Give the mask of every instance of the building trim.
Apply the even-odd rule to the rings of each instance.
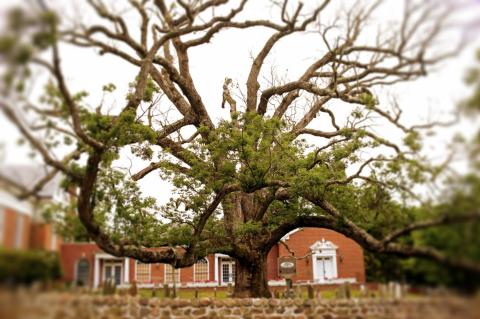
[[[96,288],[100,286],[100,258],[96,253],[94,260],[94,280],[93,287]]]
[[[288,240],[290,236],[299,231],[303,230],[303,228],[301,227],[299,228],[297,228],[289,232],[280,239],[283,240]]]
[[[128,284],[130,280],[129,267],[130,264],[129,260],[131,259],[127,258],[124,258],[124,279],[123,284]]]
[[[318,285],[335,285],[347,283],[353,283],[351,284],[357,283],[357,282],[356,278],[335,278],[328,281],[321,282],[313,280],[299,281],[295,281],[295,286],[299,286]],[[269,280],[268,282],[268,286],[286,286],[286,281],[284,280]]]

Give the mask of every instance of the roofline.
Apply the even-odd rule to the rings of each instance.
[[[302,228],[304,227],[300,227],[298,228],[297,228],[289,232],[282,237],[281,240],[288,240],[290,236],[297,232],[304,229]]]
[[[34,213],[34,209],[33,205],[29,202],[23,201],[18,200],[17,198],[10,193],[4,190],[0,190],[0,207],[4,208],[5,209],[10,209],[18,213],[33,217]]]

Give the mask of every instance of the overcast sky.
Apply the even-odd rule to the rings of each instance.
[[[221,118],[228,117],[228,109],[221,109],[222,85],[225,77],[229,77],[241,86],[245,83],[251,61],[252,54],[256,54],[270,33],[259,28],[246,31],[230,30],[216,36],[211,44],[191,51],[191,73],[212,117],[216,121]],[[456,57],[440,65],[425,78],[409,83],[398,85],[393,89],[375,91],[380,94],[381,101],[388,101],[386,92],[397,97],[403,110],[403,119],[406,124],[422,123],[430,119],[448,119],[457,104],[469,91],[461,81],[468,67],[474,64],[474,49],[480,47],[479,39],[472,36],[467,47]],[[113,105],[123,105],[129,82],[135,77],[137,70],[119,59],[106,56],[100,57],[92,50],[84,50],[68,47],[62,47],[63,63],[69,83],[73,90],[85,90],[90,93],[89,100],[94,106],[101,98],[101,89],[104,84],[112,82],[118,87],[117,94],[107,102]],[[315,58],[321,53],[322,48],[317,34],[309,34],[280,42],[275,48],[268,60],[269,67],[274,65],[279,73],[293,79]],[[0,142],[4,147],[0,159],[5,163],[30,163],[31,159],[26,155],[26,151],[15,144],[18,134],[13,126],[9,125],[4,118],[0,118],[1,135]],[[401,0],[386,0],[385,5],[372,22],[373,27],[390,20],[401,14]],[[147,194],[163,199],[167,198],[169,193],[168,185],[162,184],[162,190],[159,195],[158,175],[152,174],[142,181],[143,188]],[[433,139],[429,151],[433,157],[441,157],[445,152],[446,141],[450,140],[453,130],[442,129]],[[64,8],[66,16],[82,15],[82,1],[65,1],[55,1],[55,5]],[[249,12],[262,15],[268,19],[270,12],[265,7],[265,2],[254,0],[248,7]],[[464,14],[464,22],[469,21],[478,16],[478,10],[472,5]],[[22,1],[1,0],[0,5],[0,14],[4,14],[7,7]],[[461,130],[471,131],[476,123],[465,121]],[[343,2],[354,5],[355,1],[348,0]],[[135,161],[134,165],[140,168],[141,163]],[[443,0],[438,0],[438,5],[442,4]],[[309,5],[316,1],[308,0]],[[452,38],[452,44],[457,39]],[[321,19],[328,20],[328,16]]]

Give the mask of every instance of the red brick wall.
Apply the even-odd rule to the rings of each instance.
[[[30,239],[29,248],[34,249],[46,250],[51,251],[59,251],[62,243],[62,238],[54,233],[54,226],[50,224],[39,222],[41,223],[31,223],[30,230]]]
[[[210,255],[208,256],[209,268],[209,281],[214,281],[215,279],[215,263],[214,259],[215,259],[214,255]],[[220,278],[219,276],[218,278]]]
[[[338,247],[337,252],[337,262],[338,278],[354,278],[359,282],[365,282],[365,270],[363,252],[359,245],[352,240],[339,233],[330,230],[317,228],[304,228],[292,234],[286,242],[296,257],[301,257],[310,254],[310,246],[323,238],[327,241],[330,241]],[[90,279],[93,284],[94,254],[102,251],[94,244],[87,243],[83,244],[63,244],[61,248],[61,262],[65,280],[70,281],[74,280],[74,269],[77,261],[83,257],[87,258],[90,264]],[[290,255],[283,245],[276,245],[269,253],[267,257],[267,276],[268,280],[278,280],[277,260],[279,256],[285,256]],[[313,279],[312,256],[297,261],[297,275],[292,279],[295,281],[305,281]],[[164,284],[165,264],[151,264],[151,283]],[[183,283],[194,282],[194,266],[180,269],[180,281]],[[214,254],[207,257],[209,265],[209,281],[214,281],[215,276],[214,271]],[[129,266],[129,277],[131,283],[135,280],[135,260],[131,259]],[[220,279],[220,272],[218,276]]]
[[[3,246],[8,249],[13,249],[15,245],[16,220],[17,213],[13,210],[7,208],[4,212],[4,237]]]
[[[279,246],[275,245],[270,251],[268,255],[267,256],[267,279],[270,280],[277,280],[279,279],[278,274],[278,267],[277,263],[279,255]]]
[[[23,218],[23,224],[22,237],[20,249],[29,249],[30,247],[31,224],[31,220],[30,216],[24,215],[19,215],[21,214],[17,215],[17,218]]]
[[[154,283],[160,283],[158,284],[164,283],[164,277],[165,272],[164,265],[162,264],[154,264],[156,265],[152,265],[152,270],[151,275]]]
[[[31,220],[30,216],[17,212],[12,209],[6,208],[4,211],[4,230],[3,247],[7,249],[28,249],[30,242],[30,230]],[[17,220],[23,219],[21,239],[20,245],[16,247]]]
[[[183,282],[193,282],[194,280],[194,275],[193,270],[194,266],[189,267],[180,269],[180,281]]]
[[[135,281],[135,269],[136,271],[135,264],[135,260],[131,259],[129,261],[129,278],[132,283],[134,279]],[[153,270],[153,266],[152,264],[152,268]]]
[[[365,269],[363,252],[360,246],[355,242],[342,234],[331,230],[320,228],[303,228],[290,235],[288,240],[285,241],[296,257],[302,257],[310,253],[310,246],[323,238],[327,241],[330,241],[338,247],[337,254],[337,262],[338,278],[355,278],[358,282],[365,282]],[[292,278],[295,281],[313,280],[313,276],[312,257],[310,256],[304,259],[297,260],[297,275]],[[279,252],[279,256],[288,256],[289,254],[286,248],[282,245],[278,245]]]
[[[93,285],[94,260],[95,254],[101,252],[97,245],[92,243],[65,243],[60,247],[61,260],[60,258],[64,280],[69,282],[74,281],[75,277],[75,268],[77,261],[82,258],[86,258],[88,260],[90,268],[90,275],[89,277],[90,285]]]
[[[53,248],[51,247],[53,232],[53,226],[49,224],[41,223],[35,223],[37,224],[32,224],[31,229],[30,248],[37,249],[50,250]]]

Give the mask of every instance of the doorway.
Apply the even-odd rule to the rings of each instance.
[[[321,281],[326,281],[335,278],[334,267],[333,259],[332,255],[327,257],[317,257],[316,262],[317,278]]]
[[[235,263],[236,262],[231,259],[222,259],[221,262],[221,283],[226,284],[235,282]]]
[[[112,281],[117,285],[121,285],[122,283],[123,266],[121,261],[110,261],[106,260],[105,262],[104,260],[103,275],[104,281]]]

